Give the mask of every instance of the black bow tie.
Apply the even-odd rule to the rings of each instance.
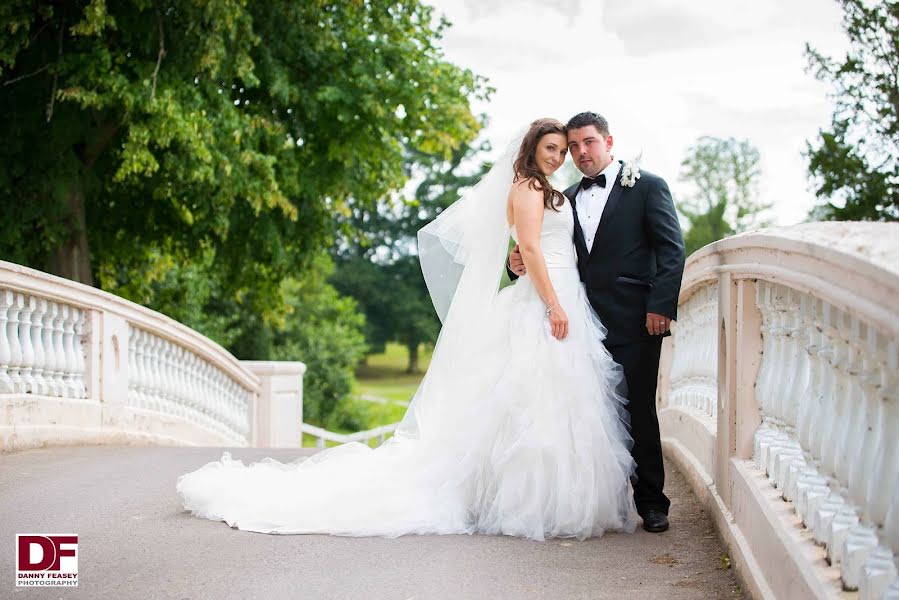
[[[580,184],[581,189],[586,190],[593,185],[598,185],[599,187],[606,188],[606,174],[600,174],[595,178],[583,177]]]

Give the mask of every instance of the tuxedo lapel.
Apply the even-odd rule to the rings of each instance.
[[[593,258],[596,252],[597,247],[603,243],[603,235],[611,230],[610,221],[612,220],[614,212],[624,188],[620,183],[620,169],[618,174],[612,184],[612,189],[608,198],[595,233],[594,238],[593,245],[590,251],[588,260]]]
[[[573,236],[579,265],[585,264],[589,256],[582,228],[579,222],[576,203],[576,197],[579,187],[575,186],[570,194],[566,194],[572,209],[574,220],[574,229]]]

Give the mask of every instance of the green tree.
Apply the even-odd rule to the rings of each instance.
[[[842,59],[833,59],[806,45],[810,70],[818,80],[829,84],[835,105],[830,127],[819,131],[819,138],[806,144],[810,175],[817,195],[823,202],[812,211],[813,218],[836,220],[870,220],[893,221],[899,219],[899,3],[891,0],[838,0],[843,10],[842,26],[849,39],[849,49]]]
[[[281,280],[303,269],[319,249],[330,244],[333,212],[346,211],[349,203],[372,204],[405,184],[405,159],[410,150],[447,155],[475,136],[480,125],[470,111],[468,98],[486,93],[480,78],[447,62],[436,44],[448,23],[434,19],[431,8],[416,0],[274,2],[150,0],[74,0],[70,2],[11,0],[0,5],[0,133],[5,141],[0,150],[0,257],[127,295],[135,287],[133,280],[164,276],[167,264],[203,263],[215,279],[213,289],[260,314],[284,309]]]
[[[418,372],[419,346],[436,341],[440,325],[425,284],[417,257],[416,235],[418,230],[460,197],[463,190],[477,182],[489,166],[478,162],[478,155],[490,149],[486,142],[458,148],[448,160],[438,155],[410,152],[409,164],[415,165],[415,176],[420,179],[412,198],[383,203],[373,209],[357,205],[343,224],[346,234],[334,248],[338,267],[331,281],[341,293],[354,297],[367,316],[366,338],[371,352],[381,352],[388,341],[397,341],[407,347],[409,358],[407,373]]]
[[[340,295],[327,281],[333,269],[333,264],[327,254],[320,254],[316,260],[315,267],[307,272],[302,279],[287,279],[283,285],[290,310],[283,323],[276,327],[262,325],[271,341],[270,360],[300,360],[306,364],[307,370],[304,380],[304,420],[317,425],[358,429],[363,423],[334,423],[328,421],[342,399],[350,393],[354,379],[354,369],[366,352],[364,331],[365,317],[358,309],[354,300]],[[260,333],[247,331],[250,337]]]
[[[759,166],[760,156],[758,150],[747,140],[727,139],[705,136],[699,138],[689,149],[682,163],[681,180],[691,184],[692,192],[686,199],[677,203],[678,210],[687,219],[689,226],[684,238],[688,255],[707,244],[744,230],[763,225],[760,213],[771,207],[757,200],[757,182],[761,172]]]

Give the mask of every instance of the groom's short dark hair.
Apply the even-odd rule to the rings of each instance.
[[[591,112],[583,112],[576,115],[569,120],[566,126],[566,130],[578,129],[592,125],[603,135],[609,136],[609,128],[608,121],[603,117],[597,113]]]

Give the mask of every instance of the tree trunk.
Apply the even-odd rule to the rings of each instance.
[[[418,343],[411,343],[407,345],[409,357],[408,367],[406,373],[409,374],[416,374],[419,370],[419,360]]]
[[[70,188],[66,199],[70,213],[69,217],[70,233],[68,239],[64,241],[50,254],[50,272],[54,274],[74,281],[93,286],[87,235],[84,192],[79,183],[74,183]]]

